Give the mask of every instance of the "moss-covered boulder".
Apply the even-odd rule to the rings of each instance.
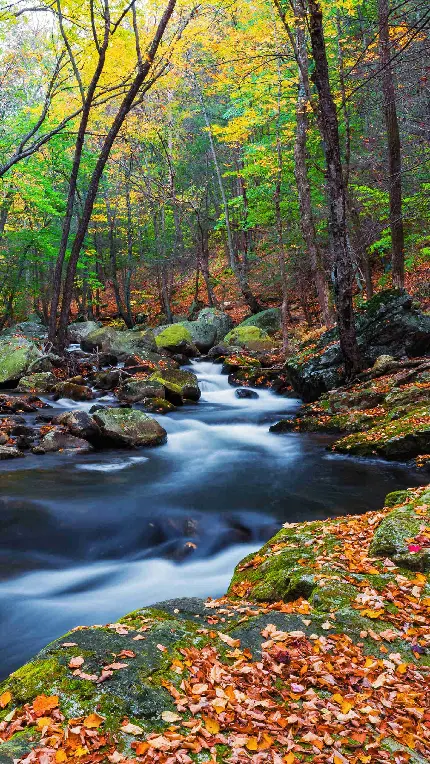
[[[256,326],[269,334],[273,334],[281,329],[281,312],[280,308],[270,308],[255,314],[254,314],[243,321],[241,326]]]
[[[375,532],[370,548],[370,554],[379,557],[388,557],[398,564],[414,570],[430,571],[430,545],[422,546],[421,535],[430,524],[430,509],[427,503],[420,504],[421,511],[418,515],[414,506],[406,504],[391,512],[381,523]],[[427,499],[430,500],[430,492]]]
[[[141,400],[145,398],[156,398],[161,399],[165,398],[165,389],[162,383],[152,379],[138,378],[128,378],[121,387],[118,393],[120,399],[128,403],[133,403]]]
[[[47,372],[39,372],[22,377],[18,384],[17,389],[22,392],[47,393],[51,391],[58,381],[54,374]]]
[[[266,331],[263,330],[255,326],[249,326],[241,324],[229,332],[223,340],[229,345],[255,351],[264,351],[269,350],[273,347],[273,343]]]
[[[181,405],[185,400],[198,401],[201,395],[201,393],[196,375],[192,372],[181,370],[167,369],[155,372],[151,377],[151,381],[159,382],[164,386],[166,398],[175,405]]]
[[[156,333],[155,340],[158,348],[170,350],[173,352],[181,352],[181,349],[188,343],[192,343],[192,338],[191,333],[188,328],[178,323],[159,328],[162,330]]]
[[[150,330],[134,331],[130,330],[118,331],[110,326],[97,328],[81,340],[81,348],[88,352],[100,351],[111,354],[121,360],[130,355],[137,354],[147,351],[152,352],[156,350],[154,334]]]
[[[16,337],[0,341],[0,383],[4,386],[8,384],[12,385],[19,381],[19,379],[25,375],[30,365],[39,358],[42,354],[34,343],[24,338]]]
[[[93,417],[100,429],[103,442],[108,446],[113,444],[127,447],[148,446],[160,445],[166,441],[167,435],[163,427],[154,419],[144,412],[129,408],[106,408],[93,413]]]

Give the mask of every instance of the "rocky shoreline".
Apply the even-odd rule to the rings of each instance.
[[[260,550],[239,563],[226,597],[216,601],[174,600],[135,611],[114,624],[78,628],[47,646],[34,660],[10,676],[0,687],[0,759],[1,763],[126,762],[252,762],[256,764],[309,761],[348,764],[391,761],[421,764],[430,759],[429,667],[430,663],[430,486],[390,494],[382,511],[324,521],[287,525]]]

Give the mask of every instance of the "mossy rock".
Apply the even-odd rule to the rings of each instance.
[[[144,412],[128,408],[107,408],[94,412],[93,418],[101,430],[103,441],[108,445],[114,444],[129,447],[160,445],[166,441],[167,434],[163,427],[154,419]]]
[[[145,398],[156,398],[161,399],[165,398],[165,389],[161,382],[153,380],[138,378],[130,378],[124,382],[119,391],[119,397],[123,400],[129,403],[138,402]]]
[[[4,385],[8,383],[14,384],[24,376],[29,366],[41,356],[41,353],[33,342],[23,338],[10,337],[12,338],[0,341],[0,384]]]
[[[388,557],[401,566],[415,570],[430,570],[430,550],[425,548],[421,551],[411,552],[408,547],[414,542],[415,537],[419,535],[425,519],[422,515],[417,515],[413,507],[406,505],[392,511],[381,523],[376,530],[369,550],[370,554],[376,557]],[[430,522],[430,511],[426,520]]]
[[[196,375],[192,372],[181,370],[167,369],[156,371],[150,378],[150,380],[160,383],[164,386],[167,400],[176,405],[181,405],[187,399],[193,401],[198,401],[201,395]]]
[[[251,350],[258,350],[263,351],[273,349],[273,342],[266,331],[256,326],[248,326],[241,324],[229,332],[224,339],[227,344]]]
[[[18,384],[17,389],[22,392],[47,393],[51,391],[58,381],[54,374],[47,372],[41,372],[28,375],[21,378]]]
[[[160,333],[155,336],[155,341],[158,348],[171,349],[175,349],[181,346],[181,343],[191,343],[192,339],[191,332],[181,324],[173,324],[163,329]]]
[[[259,328],[269,334],[272,334],[280,330],[281,326],[281,312],[280,308],[270,308],[253,315],[243,321],[240,326],[254,326]]]

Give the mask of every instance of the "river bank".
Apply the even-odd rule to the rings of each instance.
[[[394,759],[399,763],[427,761],[430,755],[429,648],[430,491],[424,487],[388,495],[384,509],[358,516],[286,526],[256,554],[248,555],[238,566],[227,596],[218,600],[177,599],[143,608],[107,626],[79,627],[44,649],[36,659],[2,683],[2,762],[56,761],[167,762],[303,762],[379,762]]]

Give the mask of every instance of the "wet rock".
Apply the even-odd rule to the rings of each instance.
[[[92,442],[100,437],[101,432],[100,429],[92,416],[86,412],[78,410],[75,411],[65,412],[56,417],[53,421],[67,428],[70,433],[75,436]]]
[[[118,358],[113,353],[109,353],[100,353],[97,358],[98,364],[100,368],[115,366],[118,362]]]
[[[122,377],[122,373],[120,369],[115,368],[106,371],[102,371],[95,374],[93,378],[93,383],[96,388],[100,390],[108,391],[112,390],[118,386],[120,382]]]
[[[68,381],[64,381],[56,385],[54,389],[55,393],[54,399],[65,398],[71,399],[77,401],[85,401],[92,400],[94,397],[92,390],[87,386]]]
[[[51,391],[58,381],[56,377],[50,372],[38,372],[40,373],[35,373],[22,377],[19,382],[17,388],[20,391],[24,392],[47,393]]]
[[[37,446],[33,448],[33,453],[38,454],[42,454],[61,451],[63,452],[88,453],[93,450],[91,444],[85,440],[69,434],[59,429],[55,429],[45,434]]]
[[[176,406],[171,403],[165,399],[161,398],[145,398],[139,401],[139,406],[143,407],[145,411],[151,413],[162,414],[162,415],[170,413],[176,410]]]
[[[42,355],[34,343],[24,338],[12,337],[9,339],[1,339],[0,344],[0,384],[4,385],[8,384],[12,386],[18,382],[21,377],[25,375],[30,365]]]
[[[153,374],[150,379],[160,383],[165,387],[165,395],[168,400],[175,405],[180,405],[187,399],[194,401],[198,401],[201,395],[196,375],[189,371],[167,369],[163,371],[158,371]]]
[[[118,394],[121,401],[128,403],[133,403],[141,400],[145,398],[152,398],[165,399],[165,389],[162,383],[151,379],[133,378],[129,378],[121,387]]]
[[[269,431],[275,433],[291,432],[294,428],[295,424],[294,420],[290,419],[283,419],[269,427]]]
[[[246,319],[241,324],[241,326],[254,326],[270,334],[272,334],[280,330],[281,324],[281,313],[280,308],[270,308],[253,315]]]
[[[12,446],[0,445],[0,460],[14,459],[17,458],[24,457],[24,453],[17,448]]]
[[[237,398],[244,399],[255,399],[259,397],[257,392],[248,388],[239,388],[235,390],[235,395]]]
[[[100,323],[93,321],[84,321],[82,322],[76,322],[69,325],[67,329],[67,335],[70,343],[76,344],[80,344],[86,337],[97,330],[101,326]]]
[[[273,342],[265,331],[255,326],[245,326],[242,324],[232,330],[226,335],[225,340],[227,344],[250,350],[264,351],[269,350],[273,347]]]
[[[0,413],[4,413],[6,414],[20,412],[32,412],[36,411],[40,408],[47,406],[35,396],[20,397],[4,395],[0,395]]]
[[[218,360],[223,358],[227,356],[232,352],[232,348],[226,344],[221,343],[213,346],[208,352],[207,357],[212,360]]]
[[[101,430],[103,442],[107,445],[115,444],[129,447],[144,446],[154,446],[164,443],[167,437],[166,431],[157,421],[144,412],[128,408],[106,408],[94,413],[94,419]]]

